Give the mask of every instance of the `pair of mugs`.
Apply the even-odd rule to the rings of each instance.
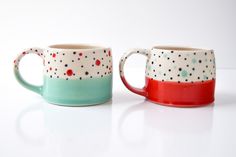
[[[78,44],[59,44],[49,46],[45,49],[39,48],[31,48],[26,50],[19,55],[14,62],[14,74],[19,83],[26,88],[43,96],[46,101],[53,104],[68,106],[85,106],[105,103],[111,99],[112,95],[112,54],[110,48]],[[183,47],[156,46],[151,49],[134,49],[124,54],[120,61],[119,67],[121,79],[126,87],[131,91],[137,94],[145,97],[149,100],[156,103],[170,106],[187,107],[200,106],[212,103],[214,101],[215,81],[215,59],[213,50],[209,50]],[[19,72],[19,65],[21,58],[30,53],[36,54],[42,58],[44,66],[44,82],[42,86],[36,86],[29,83],[24,80]],[[146,70],[146,82],[144,87],[140,89],[131,86],[126,80],[124,74],[124,64],[128,57],[133,54],[140,54],[147,57]]]

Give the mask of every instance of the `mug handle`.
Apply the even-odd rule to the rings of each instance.
[[[19,64],[21,60],[25,55],[30,54],[35,54],[42,58],[44,61],[43,54],[43,49],[39,48],[29,48],[31,49],[27,49],[17,56],[17,57],[14,61],[14,74],[16,79],[21,85],[27,89],[28,89],[41,95],[42,95],[42,91],[43,87],[42,85],[40,86],[33,85],[25,81],[21,75],[19,71]]]
[[[147,93],[145,87],[141,88],[137,88],[130,85],[127,81],[124,75],[124,65],[128,57],[134,54],[139,54],[143,55],[147,57],[149,56],[149,53],[150,51],[146,49],[133,49],[129,51],[122,56],[119,63],[120,77],[125,86],[132,92],[145,97],[147,96]]]

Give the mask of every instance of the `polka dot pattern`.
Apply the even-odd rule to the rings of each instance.
[[[18,70],[19,62],[22,57],[27,54],[31,53],[35,53],[39,55],[44,61],[44,75],[51,78],[58,78],[68,80],[76,79],[81,80],[85,79],[98,78],[104,77],[108,75],[112,75],[112,57],[110,48],[86,49],[77,50],[65,49],[53,49],[49,48],[44,50],[37,48],[32,48],[21,53],[17,60],[14,61],[15,66],[15,70]]]
[[[124,54],[120,61],[120,75],[124,77],[123,67],[126,60],[129,56],[135,53],[140,54],[147,56],[146,73],[145,71],[146,76],[152,79],[157,80],[164,82],[166,81],[182,83],[183,82],[187,83],[202,82],[209,80],[214,80],[216,75],[215,64],[215,59],[213,50],[200,50],[202,49],[194,50],[183,50],[185,51],[177,50],[176,51],[172,50],[155,49],[155,48],[151,50],[139,49],[134,50],[130,53]]]
[[[28,49],[24,51],[18,55],[16,60],[14,60],[14,70],[18,71],[19,69],[19,65],[20,61],[25,55],[30,54],[35,54],[37,55],[43,59],[44,59],[43,50],[44,49],[38,48],[32,48]],[[45,64],[45,61],[42,62]]]
[[[146,76],[153,79],[158,80],[164,81],[179,82],[191,82],[191,83],[200,81],[205,82],[203,81],[215,79],[215,59],[213,51],[209,50],[184,51],[176,51],[156,49],[153,49],[147,61]]]
[[[76,50],[78,51],[72,50],[57,50],[51,49],[46,51],[44,56],[45,58],[45,75],[46,75],[52,78],[60,78],[68,80],[73,79],[77,79],[81,80],[83,79],[98,78],[113,74],[112,73],[112,61],[111,50],[109,49],[87,50]],[[52,70],[49,69],[52,68]]]
[[[124,70],[123,72],[125,62],[129,56],[133,55],[134,54],[139,54],[143,55],[147,57],[149,57],[150,52],[148,51],[150,50],[144,49],[134,49],[130,51],[128,52],[130,53],[124,53],[120,60],[119,64],[120,76],[123,77],[124,75]]]

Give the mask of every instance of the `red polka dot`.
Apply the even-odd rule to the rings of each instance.
[[[25,52],[21,53],[24,55],[27,53]]]
[[[109,50],[108,55],[111,56],[111,51],[110,52]]]
[[[73,71],[70,69],[68,69],[66,73],[67,73],[68,76],[72,76],[73,75]]]
[[[101,64],[100,60],[96,60],[95,64],[98,66]]]
[[[79,56],[82,56],[84,54],[80,53],[79,52]]]
[[[49,69],[50,70],[52,70],[51,66]]]
[[[52,57],[55,58],[56,56],[55,52],[54,54],[53,52]]]
[[[14,60],[14,63],[16,63],[16,60]]]

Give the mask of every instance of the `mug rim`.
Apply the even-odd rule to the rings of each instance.
[[[186,52],[199,51],[213,51],[213,49],[198,48],[185,46],[177,46],[165,45],[162,45],[158,46],[153,46],[152,50],[153,49],[167,51],[171,51],[184,52],[182,51]]]
[[[54,44],[47,46],[47,49],[49,49],[63,51],[69,51],[73,50],[88,51],[94,50],[105,49],[111,49],[108,47],[97,45],[90,44],[78,43],[64,43],[62,44]]]

